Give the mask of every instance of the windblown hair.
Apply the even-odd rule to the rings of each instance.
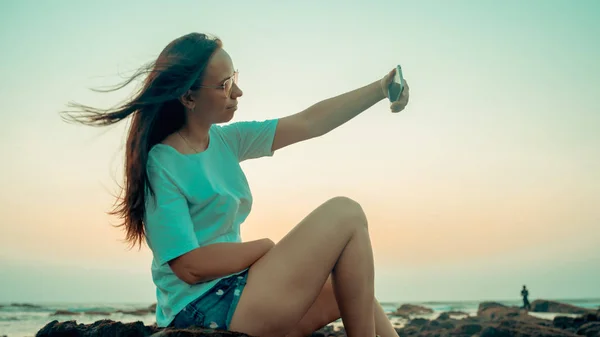
[[[77,103],[70,102],[68,106],[76,110],[63,112],[63,120],[93,126],[108,126],[123,120],[131,115],[132,119],[126,140],[125,157],[124,184],[113,209],[109,214],[118,215],[122,222],[116,227],[123,227],[126,233],[125,240],[133,246],[142,244],[145,238],[144,219],[147,192],[155,196],[146,171],[149,152],[152,147],[183,126],[186,119],[185,108],[179,99],[190,90],[198,90],[202,82],[210,58],[217,49],[223,47],[220,39],[199,33],[190,33],[174,40],[165,47],[156,60],[144,65],[122,83],[108,90],[94,90],[107,92],[119,90],[140,77],[146,76],[140,89],[125,103],[114,108],[99,109]]]

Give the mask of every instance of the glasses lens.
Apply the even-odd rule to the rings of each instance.
[[[233,82],[232,77],[224,82],[224,91],[226,95],[226,96],[230,96],[232,87],[233,87]]]
[[[232,77],[227,80],[224,84],[224,90],[227,96],[230,96],[232,91],[233,86],[234,82],[236,85],[238,82],[238,72],[236,71]]]

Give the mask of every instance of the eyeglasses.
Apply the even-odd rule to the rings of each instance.
[[[203,88],[223,89],[224,94],[228,97],[230,96],[233,88],[233,84],[237,85],[238,81],[238,76],[239,72],[236,70],[232,76],[226,79],[222,85],[215,86],[205,85],[201,85],[198,87]]]

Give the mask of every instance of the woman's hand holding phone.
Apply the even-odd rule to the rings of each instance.
[[[409,88],[407,83],[403,77],[401,68],[399,65],[391,70],[381,81],[382,90],[385,96],[389,99],[391,112],[396,113],[402,111],[408,103],[409,97]]]

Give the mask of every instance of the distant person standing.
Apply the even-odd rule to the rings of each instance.
[[[529,310],[530,310],[530,303],[528,299],[528,295],[529,295],[528,291],[525,285],[523,285],[523,287],[521,291],[521,295],[523,299],[523,308]]]

